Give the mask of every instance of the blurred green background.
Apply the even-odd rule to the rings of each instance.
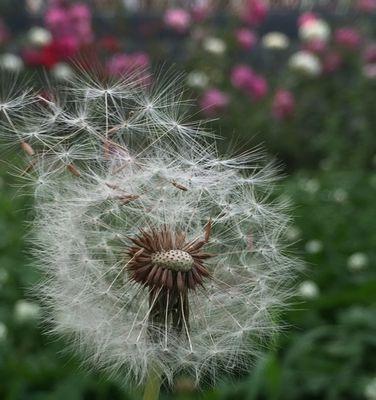
[[[189,378],[180,377],[173,388],[162,387],[163,399],[352,399],[376,400],[376,232],[375,113],[376,95],[375,2],[324,2],[326,7],[315,8],[312,19],[327,24],[328,32],[321,27],[303,32],[305,9],[263,3],[264,15],[255,7],[256,1],[244,2],[248,16],[245,20],[237,8],[208,2],[211,8],[179,8],[181,17],[170,20],[165,15],[172,7],[128,7],[133,2],[101,1],[88,2],[74,21],[63,20],[74,2],[58,1],[44,2],[20,1],[18,13],[7,1],[2,5],[3,17],[0,21],[1,68],[25,74],[45,68],[53,83],[75,73],[70,60],[82,53],[99,58],[111,74],[126,73],[137,63],[153,72],[163,62],[185,72],[191,95],[198,99],[193,108],[200,116],[214,118],[209,127],[225,137],[219,144],[222,149],[246,150],[260,144],[281,163],[285,177],[279,183],[275,193],[288,197],[294,205],[294,223],[288,234],[291,247],[306,263],[306,268],[298,278],[296,294],[291,310],[284,312],[285,328],[272,345],[254,365],[249,374],[219,381],[215,388],[195,389]],[[5,149],[0,169],[0,399],[11,400],[140,399],[140,393],[107,376],[82,369],[78,356],[64,353],[65,341],[46,335],[38,300],[30,292],[39,276],[27,242],[32,201],[17,185],[18,180],[7,172],[15,154]],[[67,50],[64,25],[77,24],[82,38]],[[302,62],[295,68],[291,58],[301,49],[313,55],[320,70]],[[234,68],[245,65],[252,69],[251,81],[241,82],[234,77]],[[274,41],[265,39],[270,32],[283,33],[289,44]],[[332,69],[324,69],[330,53],[341,59]],[[241,41],[236,31],[243,28],[255,35],[254,42],[246,34]],[[54,12],[64,22],[59,25],[47,16]],[[278,90],[287,91],[290,95],[278,99]],[[352,30],[341,36],[337,31],[344,28]],[[188,23],[182,16],[182,11],[189,14]],[[31,31],[36,27],[40,27],[39,36]]]

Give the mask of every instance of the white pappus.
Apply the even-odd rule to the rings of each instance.
[[[20,145],[28,159],[26,169],[21,173],[28,183],[34,178],[35,212],[33,243],[44,278],[37,289],[49,310],[54,332],[70,335],[72,344],[84,354],[85,360],[142,384],[151,368],[159,371],[169,383],[181,371],[192,374],[197,381],[209,377],[215,378],[220,371],[236,371],[240,368],[248,368],[265,343],[279,329],[275,315],[291,295],[290,285],[300,263],[288,254],[284,238],[289,219],[286,213],[287,203],[270,199],[276,169],[257,152],[227,159],[219,157],[214,138],[197,123],[190,123],[181,91],[175,91],[176,82],[166,80],[158,91],[153,83],[145,84],[135,76],[120,80],[103,82],[82,72],[76,78],[46,95],[32,90],[16,90],[3,98],[0,110],[1,139],[8,144]]]

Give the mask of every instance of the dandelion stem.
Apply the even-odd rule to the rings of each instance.
[[[154,368],[150,368],[149,373],[149,375],[146,382],[144,393],[143,400],[158,400],[159,398],[160,389],[161,383],[161,373]]]

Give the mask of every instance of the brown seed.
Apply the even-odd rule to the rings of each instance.
[[[177,188],[183,191],[188,191],[188,188],[180,184],[175,181],[170,182]]]
[[[158,286],[162,283],[160,281],[163,271],[163,269],[159,267],[158,267],[153,279],[153,283],[157,286]]]
[[[35,154],[35,152],[31,145],[23,141],[20,144],[21,148],[30,156],[34,156]]]
[[[81,175],[77,168],[72,164],[68,164],[67,167],[68,171],[72,173],[74,176],[78,177],[82,176]]]
[[[190,289],[194,289],[195,285],[195,283],[192,272],[190,271],[187,272],[188,280],[188,286]]]
[[[137,200],[140,196],[138,195],[127,195],[123,196],[117,196],[117,198],[121,201],[122,205],[126,205],[133,201]]]
[[[212,221],[210,218],[209,220],[205,227],[205,234],[204,238],[205,242],[208,242],[210,238],[211,231],[212,225]]]

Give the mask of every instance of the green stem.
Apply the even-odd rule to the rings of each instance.
[[[161,383],[161,376],[160,372],[159,372],[153,368],[150,368],[150,370],[148,378],[146,382],[143,398],[143,400],[158,400],[159,398],[160,389]]]

